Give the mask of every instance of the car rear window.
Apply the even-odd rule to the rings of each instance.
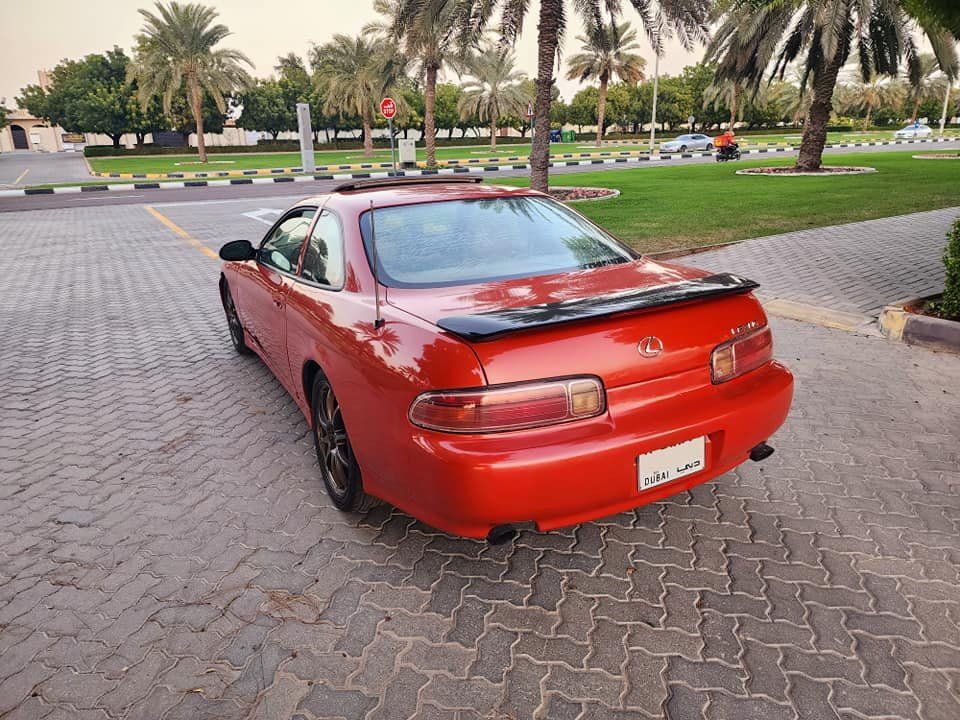
[[[476,283],[500,279],[541,275],[628,262],[638,256],[610,236],[558,202],[538,197],[504,197],[492,199],[460,200],[387,207],[374,210],[379,279],[386,285],[396,287],[433,287]],[[371,210],[361,214],[360,225],[368,260],[373,259]]]

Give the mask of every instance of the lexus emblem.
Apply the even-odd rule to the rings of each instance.
[[[637,349],[641,356],[650,358],[658,356],[664,349],[663,343],[657,336],[649,336],[641,340],[637,347]]]

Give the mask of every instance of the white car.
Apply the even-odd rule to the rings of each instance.
[[[706,150],[708,151],[713,149],[713,142],[711,138],[702,134],[687,134],[681,135],[674,139],[661,143],[660,150],[664,152],[685,152],[689,150]]]
[[[898,139],[924,138],[933,136],[933,131],[929,126],[918,123],[914,123],[903,128],[895,132],[895,138]]]

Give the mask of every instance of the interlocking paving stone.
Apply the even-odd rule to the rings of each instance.
[[[944,277],[942,258],[946,232],[960,213],[960,207],[920,213],[775,235],[693,255],[686,259],[689,264],[706,269],[735,272],[761,283],[760,295],[770,298],[776,297],[830,309],[877,316],[885,304],[909,297],[930,295],[942,290]]]
[[[796,402],[787,425],[771,440],[778,452],[762,465],[747,465],[675,498],[574,528],[543,534],[525,531],[509,546],[448,537],[385,505],[365,517],[335,512],[318,479],[310,439],[299,411],[260,361],[232,354],[216,293],[217,266],[135,206],[0,215],[0,272],[0,594],[0,717],[87,718],[490,718],[827,718],[885,716],[954,720],[960,683],[960,366],[954,357],[776,319],[777,353],[797,374]],[[850,250],[877,236],[862,257],[862,313],[876,308],[881,293],[901,293],[894,273],[871,269],[891,262],[886,234],[866,222],[843,230],[802,234],[791,251],[782,236],[735,246],[721,268],[750,274],[763,265],[783,287],[826,263],[830,269],[807,301],[855,297],[858,258]],[[210,245],[260,228],[226,204],[206,206],[193,226],[190,206],[178,206],[176,220]],[[946,211],[912,217],[908,253],[939,254]],[[936,277],[925,259],[916,278]]]

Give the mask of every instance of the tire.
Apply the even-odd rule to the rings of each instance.
[[[221,299],[228,324],[228,328],[233,346],[236,352],[241,355],[250,355],[254,352],[246,345],[243,328],[236,310],[228,284],[224,278],[221,284]]]
[[[708,151],[708,152],[713,150],[713,145],[712,143],[708,143],[706,146],[705,150]]]
[[[686,145],[681,145],[680,150],[680,152],[686,152],[688,148],[687,147]]]
[[[314,443],[321,474],[328,495],[336,508],[345,512],[365,512],[380,503],[378,499],[364,492],[360,469],[350,444],[339,403],[327,378],[322,372],[318,371],[313,384],[311,395],[311,408]]]

